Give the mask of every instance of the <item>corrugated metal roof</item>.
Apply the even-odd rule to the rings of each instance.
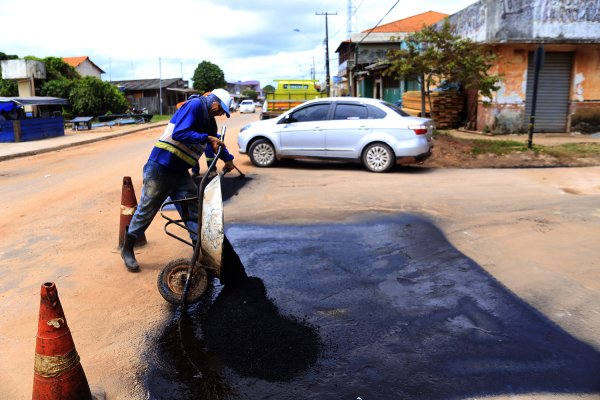
[[[137,90],[153,90],[164,89],[170,87],[174,87],[187,88],[187,81],[185,81],[180,78],[171,78],[169,79],[152,79],[134,80],[130,80],[112,81],[111,83],[119,86],[124,88],[124,90],[132,91]]]
[[[371,31],[374,33],[379,32],[416,32],[421,30],[424,26],[428,26],[438,22],[448,16],[448,14],[441,13],[433,11],[430,11],[419,14],[403,19],[379,26]],[[366,33],[372,30],[367,29],[362,33]]]

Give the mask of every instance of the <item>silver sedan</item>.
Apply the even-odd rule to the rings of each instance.
[[[342,161],[360,162],[371,172],[386,172],[392,169],[395,164],[409,164],[424,160],[431,155],[434,123],[431,119],[410,116],[392,104],[375,99],[346,97],[333,97],[307,101],[276,118],[254,122],[242,128],[238,137],[239,153],[248,155],[256,167],[270,167],[280,158],[311,158]]]

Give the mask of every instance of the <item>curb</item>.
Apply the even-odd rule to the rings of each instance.
[[[150,124],[145,124],[142,126],[124,130],[119,132],[112,133],[90,138],[80,140],[76,140],[72,142],[32,150],[28,150],[0,156],[0,162],[17,158],[24,157],[46,153],[48,152],[61,150],[67,148],[88,144],[112,138],[118,137],[148,129],[167,125],[168,121],[163,121]]]

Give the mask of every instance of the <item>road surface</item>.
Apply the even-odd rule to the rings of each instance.
[[[55,283],[90,385],[103,388],[111,399],[144,398],[145,343],[171,318],[173,312],[156,290],[156,275],[169,260],[190,255],[189,249],[164,234],[162,221],[158,217],[147,232],[148,245],[136,254],[143,270],[138,275],[126,272],[117,250],[122,177],[131,175],[138,200],[141,192],[141,170],[160,128],[78,147],[0,163],[2,186],[0,216],[0,297],[2,301],[0,339],[0,379],[4,386],[0,398],[25,399],[31,396],[40,286],[45,282]],[[303,225],[348,223],[366,216],[418,215],[432,221],[453,247],[480,266],[504,287],[574,338],[600,352],[600,245],[600,167],[565,169],[483,169],[479,170],[398,168],[389,174],[369,174],[361,166],[313,162],[286,162],[273,169],[253,169],[246,156],[238,156],[235,164],[248,175],[248,181],[225,205],[225,223],[235,231],[246,224]],[[235,114],[228,124],[228,148],[236,153],[235,136],[243,124],[258,119],[258,114]],[[518,398],[547,398],[531,393]],[[571,398],[566,395],[551,398]]]

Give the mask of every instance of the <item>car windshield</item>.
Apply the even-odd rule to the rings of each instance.
[[[248,100],[244,100],[243,102],[242,100],[242,104],[252,104],[252,101]]]
[[[398,114],[404,117],[408,117],[411,116],[411,115],[403,111],[403,110],[396,106],[390,103],[383,101],[381,101],[381,104],[391,109]]]

